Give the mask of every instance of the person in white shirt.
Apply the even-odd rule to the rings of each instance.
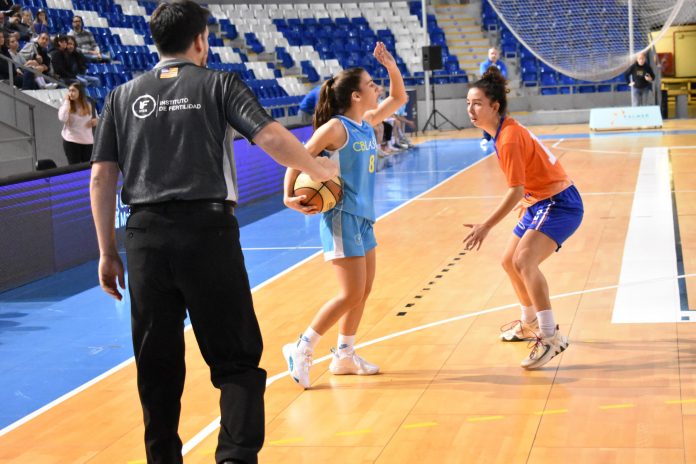
[[[58,113],[58,118],[64,125],[61,134],[63,141],[64,152],[70,164],[74,164],[88,162],[91,158],[93,142],[93,134],[92,130],[97,124],[97,119],[93,111],[93,107],[85,94],[82,84],[78,83],[74,83],[69,86],[68,91]]]

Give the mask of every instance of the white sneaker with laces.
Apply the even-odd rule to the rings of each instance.
[[[508,342],[515,342],[535,339],[539,331],[538,318],[533,321],[528,323],[521,320],[514,321],[502,327],[500,337],[501,341]]]
[[[345,353],[332,347],[333,356],[329,368],[330,372],[335,375],[376,375],[379,371],[379,367],[364,360],[353,351]]]
[[[291,378],[305,389],[310,389],[310,378],[309,373],[312,363],[312,353],[308,348],[303,351],[299,350],[296,343],[291,343],[283,346],[282,351],[285,359],[288,364],[288,371]]]
[[[544,338],[537,338],[533,345],[529,356],[521,362],[521,366],[526,369],[535,369],[541,367],[547,363],[557,355],[564,351],[569,346],[569,341],[567,337],[560,334],[558,326],[553,336]]]

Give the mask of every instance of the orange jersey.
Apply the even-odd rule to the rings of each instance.
[[[527,207],[539,201],[548,198],[564,190],[572,184],[568,176],[558,160],[541,142],[538,138],[527,129],[512,118],[506,117],[495,138],[495,148],[500,166],[504,173],[509,187],[524,186],[525,197],[522,201]]]

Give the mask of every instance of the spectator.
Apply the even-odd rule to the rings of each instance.
[[[0,33],[0,54],[11,61],[0,59],[0,81],[9,81],[11,72],[15,75],[15,86],[18,80],[21,84],[21,77],[17,79],[18,75],[16,73],[17,70],[13,63],[12,57],[7,46],[7,42],[10,40],[8,34]]]
[[[315,109],[321,87],[321,85],[318,85],[309,92],[303,99],[299,105],[299,115],[301,116],[301,120],[302,124],[312,124]]]
[[[33,24],[34,32],[37,36],[43,32],[50,33],[46,14],[45,10],[39,9],[37,12],[36,17]]]
[[[20,41],[28,41],[34,38],[33,20],[31,11],[27,9],[23,9],[19,15],[15,14],[12,18],[8,27],[12,32],[18,32]]]
[[[407,118],[406,115],[406,105],[403,105],[394,115],[394,128],[396,135],[396,146],[400,148],[411,148],[413,145],[406,135],[405,128],[406,126],[410,127],[414,132],[417,129],[414,121]]]
[[[8,34],[12,32],[7,26],[6,20],[6,16],[4,11],[0,11],[0,32],[3,33],[8,33]]]
[[[487,71],[489,67],[494,66],[498,68],[505,79],[507,79],[507,70],[506,66],[502,61],[498,60],[498,51],[495,47],[491,47],[488,52],[488,59],[480,64],[480,74],[481,76]]]
[[[81,82],[83,85],[88,86],[101,87],[101,82],[99,78],[95,76],[90,76],[85,74],[87,70],[87,61],[83,54],[77,49],[77,42],[75,37],[67,36],[67,42],[66,53],[70,62],[71,62],[73,67],[72,70],[75,72],[77,80]]]
[[[76,81],[76,75],[69,72],[71,68],[67,62],[66,50],[68,41],[66,35],[59,34],[55,36],[52,42],[52,48],[49,54],[51,61],[53,71],[57,78],[68,84]]]
[[[9,10],[12,6],[13,5],[13,1],[11,0],[0,0],[0,10],[1,12],[5,12]]]
[[[32,67],[39,73],[47,74],[51,68],[51,60],[48,54],[47,48],[49,41],[49,35],[46,33],[41,33],[35,42],[29,42],[23,47],[19,53],[26,61],[35,61],[37,65]],[[39,74],[33,79],[27,75],[24,80],[23,89],[52,88],[56,88],[56,84],[48,84],[42,76]]]
[[[79,16],[73,16],[72,23],[72,29],[67,34],[76,38],[77,46],[80,53],[82,53],[87,60],[93,62],[98,62],[111,61],[108,57],[102,54],[91,32],[84,29],[83,24],[83,19]]]
[[[38,67],[38,63],[34,60],[27,61],[20,53],[19,48],[19,43],[17,38],[14,34],[5,37],[5,41],[8,47],[9,53],[14,62],[19,66]],[[22,84],[23,86],[24,72],[21,68],[17,68],[17,74],[20,78],[17,84],[18,88]]]
[[[507,79],[507,70],[506,66],[502,61],[498,60],[498,51],[494,46],[488,50],[488,59],[480,64],[480,75],[483,76],[486,71],[492,66],[498,68],[503,77],[503,78]],[[480,142],[481,147],[486,150],[488,142],[491,140],[491,136],[487,132],[483,131],[483,136]]]
[[[88,162],[91,158],[93,143],[93,134],[92,130],[97,124],[97,119],[93,108],[84,92],[84,88],[78,81],[70,85],[64,100],[58,112],[58,118],[64,125],[61,134],[63,141],[64,152],[70,164]]]
[[[631,98],[632,106],[645,106],[649,105],[649,97],[655,75],[643,52],[636,54],[636,62],[631,65],[624,75],[631,89]]]
[[[62,81],[68,84],[79,82],[85,86],[100,86],[101,82],[97,77],[84,75],[87,68],[85,57],[76,49],[76,42],[74,37],[70,36],[57,36],[54,41],[56,49],[51,55],[54,71]]]

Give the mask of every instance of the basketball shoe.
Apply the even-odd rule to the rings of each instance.
[[[521,366],[526,369],[536,369],[546,364],[557,355],[564,351],[569,346],[569,341],[567,337],[560,334],[559,328],[557,325],[554,335],[550,337],[537,337],[533,344],[530,355],[521,362]]]
[[[514,321],[502,327],[501,330],[500,339],[505,342],[513,342],[536,339],[539,330],[538,319],[535,318],[535,320],[531,322],[526,322],[519,320]]]
[[[357,355],[355,351],[345,352],[332,348],[331,351],[333,354],[329,369],[332,374],[337,375],[373,375],[379,373],[379,367],[364,360],[364,359]]]
[[[303,351],[298,348],[298,343],[291,343],[283,346],[282,351],[285,359],[288,365],[288,372],[293,380],[305,389],[310,389],[310,378],[309,373],[312,363],[312,352],[308,348]]]

